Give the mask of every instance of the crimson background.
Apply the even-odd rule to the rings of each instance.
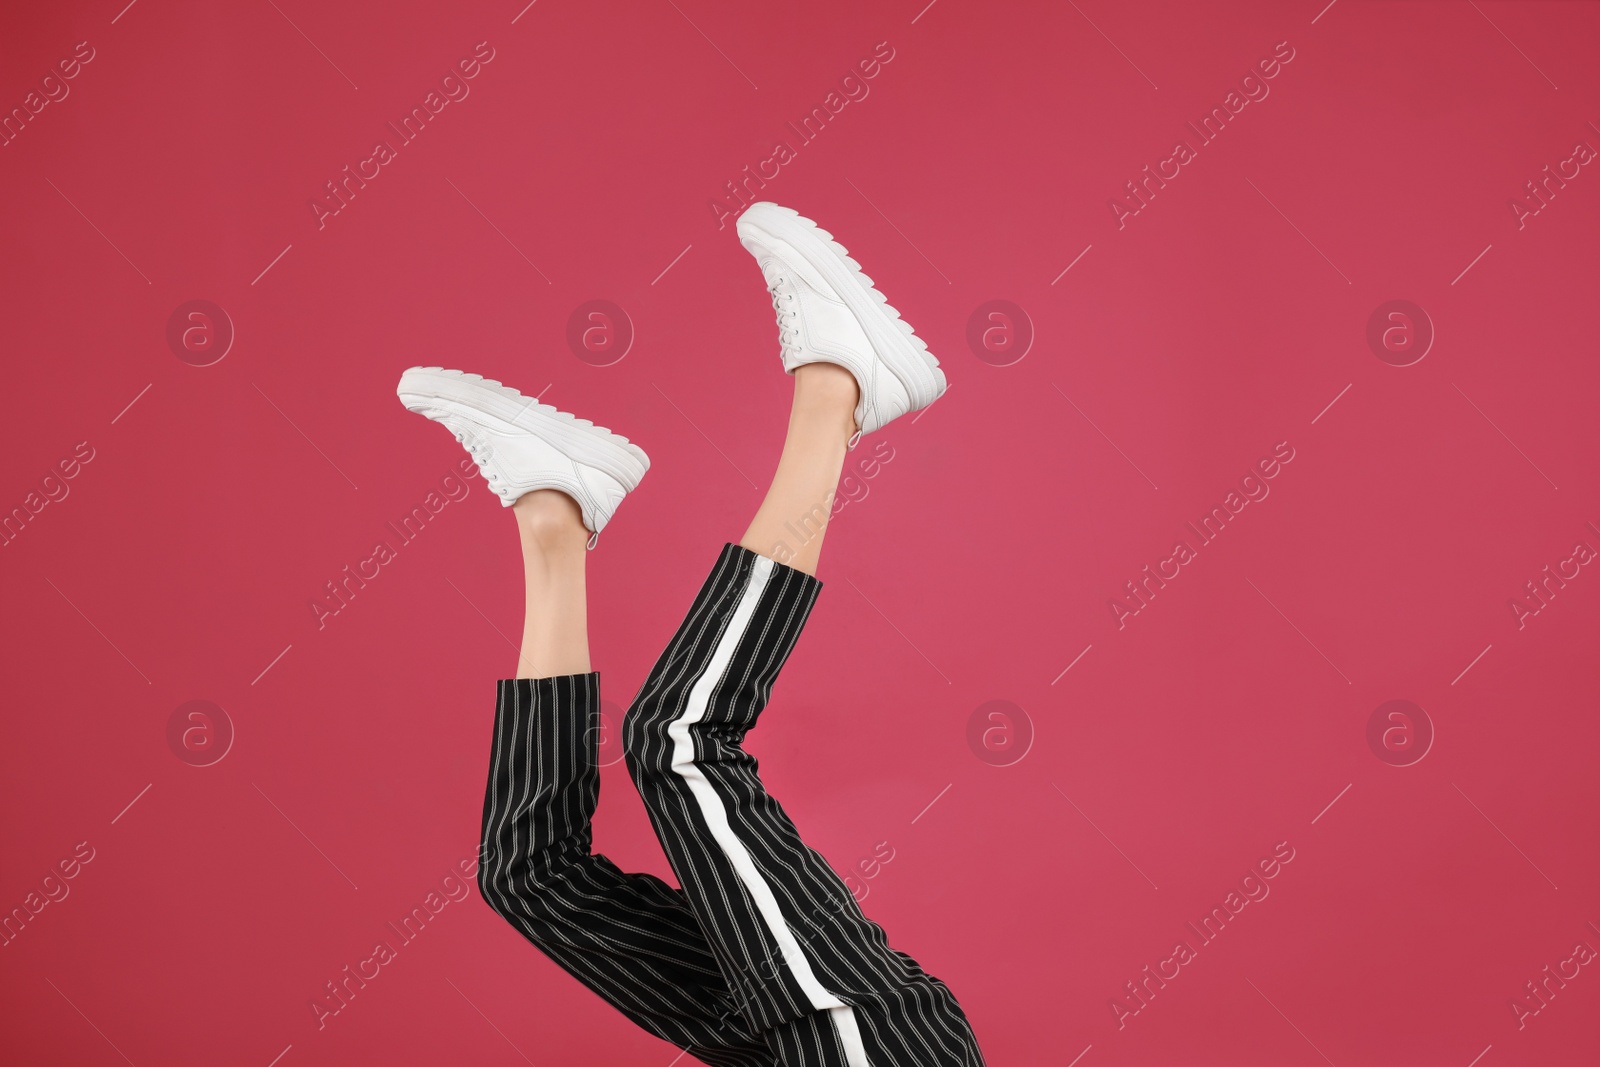
[[[884,431],[895,453],[829,536],[822,600],[752,749],[809,840],[844,872],[888,841],[895,858],[866,882],[865,909],[961,997],[992,1064],[1581,1064],[1600,1052],[1600,979],[1587,967],[1521,1028],[1509,1001],[1597,932],[1595,655],[1600,589],[1587,568],[1519,631],[1509,598],[1597,534],[1593,296],[1600,179],[1586,168],[1520,229],[1508,201],[1595,130],[1600,10],[1590,3],[971,3],[358,3],[101,1],[7,7],[0,100],[9,110],[82,39],[96,57],[1,155],[7,395],[0,502],[9,511],[81,440],[96,456],[0,553],[4,666],[2,907],[12,909],[82,840],[96,857],[0,954],[4,1060],[25,1064],[670,1063],[676,1051],[630,1026],[473,900],[451,905],[321,1029],[310,1002],[475,849],[495,677],[511,672],[522,604],[512,528],[479,479],[320,631],[309,602],[449,472],[460,450],[393,400],[400,369],[435,362],[497,377],[631,435],[655,463],[590,562],[594,648],[609,700],[625,705],[722,543],[740,534],[781,445],[787,393],[758,272],[707,203],[883,40],[895,59],[762,193],[830,227],[943,359],[953,388],[925,417]],[[482,40],[496,56],[426,131],[321,230],[307,203]],[[1214,143],[1120,230],[1107,202],[1283,40],[1296,56]],[[1123,630],[1107,603],[1282,440],[1296,459]],[[1296,856],[1214,943],[1121,1027],[1108,1004],[1281,840]],[[668,872],[620,763],[606,767],[597,843],[625,868]],[[1387,366],[1364,341],[1372,309],[1400,297],[1426,309],[1438,338],[1419,364]],[[567,350],[567,316],[596,297],[622,306],[638,335],[625,360],[595,368]],[[1367,747],[1368,717],[1396,697],[1425,708],[1438,736],[1421,763],[1391,767]],[[194,368],[167,346],[167,317],[191,298],[217,302],[238,331],[224,360]],[[968,316],[997,297],[1022,306],[1037,336],[1020,363],[992,367],[967,348]],[[237,734],[220,763],[188,766],[166,740],[173,709],[194,698],[221,705]],[[995,767],[966,741],[974,708],[1012,700],[1033,743],[1019,762]]]

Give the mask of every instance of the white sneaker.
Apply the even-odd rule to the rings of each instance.
[[[790,373],[806,363],[831,362],[851,370],[861,395],[854,418],[858,429],[850,444],[898,417],[926,408],[945,391],[946,382],[937,360],[839,243],[826,231],[793,210],[768,202],[752,203],[737,220],[737,232],[742,244],[758,261],[777,310],[783,366]]]
[[[579,504],[583,523],[591,532],[590,549],[626,494],[636,488],[650,466],[646,454],[626,438],[478,375],[436,367],[414,367],[403,373],[396,392],[406,408],[444,425],[467,449],[491,489],[508,508],[524,493],[549,487],[567,493]]]

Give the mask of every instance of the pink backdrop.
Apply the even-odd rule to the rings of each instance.
[[[893,458],[855,476],[820,570],[827,589],[753,745],[772,789],[900,946],[954,987],[993,1065],[1581,1064],[1600,1056],[1600,858],[1595,851],[1599,600],[1594,338],[1600,7],[1559,2],[897,3],[355,3],[99,1],[12,7],[0,35],[8,412],[0,422],[4,678],[1,1059],[28,1064],[670,1064],[676,1051],[635,1029],[527,944],[450,874],[475,851],[495,678],[511,672],[522,605],[511,523],[479,479],[452,480],[460,449],[392,396],[403,367],[441,362],[497,377],[631,435],[655,464],[591,560],[593,639],[607,699],[624,707],[722,544],[740,534],[778,455],[789,394],[759,273],[733,237],[734,183],[815,217],[847,244],[945,363],[952,391],[922,417],[881,433]],[[620,762],[605,768],[597,843],[626,868],[668,873]],[[382,941],[397,957],[341,1002],[327,988]],[[325,589],[384,541],[395,556],[341,602]],[[412,542],[389,527],[433,494],[436,512]],[[387,925],[431,901],[437,913],[411,943]],[[612,304],[586,339],[568,320],[596,299]],[[428,120],[410,141],[393,129],[416,106]]]

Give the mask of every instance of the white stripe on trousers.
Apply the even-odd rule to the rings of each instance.
[[[853,1010],[822,986],[784,918],[774,894],[729,823],[725,805],[696,762],[691,727],[701,721],[708,711],[710,698],[744,634],[772,572],[774,560],[757,555],[744,592],[705,669],[690,691],[683,714],[670,724],[667,732],[673,743],[671,768],[684,780],[699,807],[711,835],[754,902],[796,980],[814,1008],[828,1011],[851,1067],[871,1067]]]

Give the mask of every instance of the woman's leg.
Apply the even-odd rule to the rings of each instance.
[[[794,396],[785,444],[771,486],[739,545],[812,576],[816,573],[823,537],[846,455],[848,440],[856,429],[853,416],[859,393],[852,373],[835,364],[814,363],[799,367],[794,375]]]
[[[623,873],[603,856],[592,853],[590,821],[598,799],[599,676],[589,670],[584,594],[585,530],[572,499],[555,490],[538,490],[521,497],[514,508],[522,538],[527,588],[527,616],[517,678],[500,681],[493,745],[485,803],[479,884],[484,900],[551,959],[646,1030],[719,1067],[774,1067],[776,1057],[735,1011],[730,990],[682,892],[649,875]]]
[[[511,508],[518,524],[525,571],[525,618],[517,678],[537,678],[590,673],[591,668],[587,632],[586,563],[588,531],[583,527],[577,503],[567,494],[549,488],[525,493]]]
[[[799,367],[789,433],[772,487],[740,545],[727,544],[678,631],[645,682],[624,723],[624,754],[664,849],[744,1015],[785,1065],[956,1065],[972,1067],[983,1062],[964,1015],[948,989],[906,956],[889,948],[882,929],[864,917],[844,883],[804,841],[780,805],[767,794],[741,741],[754,725],[822,587],[814,575],[825,521],[853,425],[854,388],[841,388],[837,367],[813,364]],[[815,508],[821,520],[797,545],[792,528]]]

